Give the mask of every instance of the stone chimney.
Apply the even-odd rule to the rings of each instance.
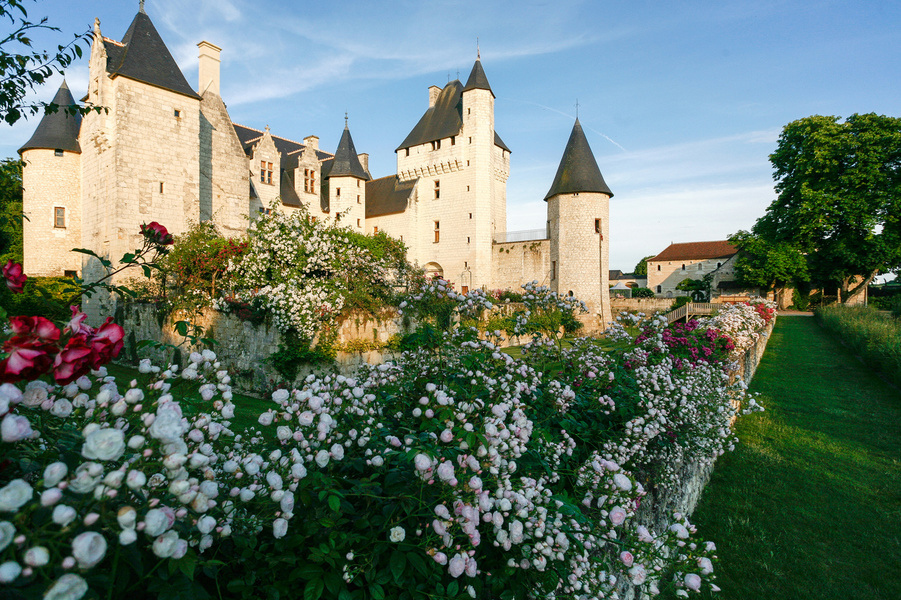
[[[434,106],[439,94],[440,94],[441,90],[438,86],[429,86],[429,106],[430,108]]]
[[[358,154],[358,158],[364,170],[367,172],[369,171],[368,166],[369,153],[362,153]]]
[[[319,138],[314,135],[304,137],[303,142],[305,146],[313,150],[319,150]]]
[[[198,44],[199,52],[199,93],[202,94],[208,90],[220,96],[220,48],[206,41],[203,41]]]

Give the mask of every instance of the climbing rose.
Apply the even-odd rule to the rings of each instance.
[[[88,340],[91,346],[93,354],[93,366],[95,369],[109,362],[118,355],[124,346],[124,338],[125,334],[122,327],[112,322],[112,317],[108,317],[104,323],[100,326]]]
[[[148,224],[142,224],[140,228],[141,233],[149,242],[161,245],[169,245],[173,243],[174,239],[164,226],[155,221]]]
[[[3,267],[2,272],[6,280],[6,284],[13,293],[22,293],[27,276],[23,274],[22,264],[9,260],[7,264]]]

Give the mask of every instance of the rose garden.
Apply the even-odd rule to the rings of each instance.
[[[250,398],[232,390],[232,375],[216,357],[216,342],[181,320],[182,346],[141,339],[125,353],[128,333],[109,316],[92,327],[77,305],[66,322],[55,323],[41,315],[9,316],[0,368],[2,433],[0,475],[0,581],[9,597],[68,599],[87,597],[246,598],[608,598],[715,590],[716,547],[665,502],[692,469],[705,471],[737,442],[731,428],[736,417],[760,409],[736,371],[739,359],[767,332],[775,313],[766,301],[726,306],[714,317],[668,326],[660,316],[624,315],[599,338],[578,337],[580,304],[533,283],[512,291],[456,293],[444,280],[427,280],[405,260],[402,247],[386,236],[361,236],[337,225],[275,211],[256,222],[245,240],[224,240],[211,228],[198,227],[176,240],[157,222],[142,227],[144,245],[117,265],[84,251],[112,276],[83,284],[84,299],[117,297],[119,302],[154,302],[160,311],[218,309],[275,326],[288,341],[276,357],[288,375]],[[389,343],[395,359],[345,376],[329,370],[337,325],[350,311],[399,312],[410,329]],[[12,292],[22,290],[21,266],[11,262],[2,271]],[[527,340],[516,359],[498,344],[512,335]],[[307,377],[293,377],[306,362],[319,365]],[[167,357],[159,365],[139,354]]]

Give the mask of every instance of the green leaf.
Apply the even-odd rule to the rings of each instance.
[[[124,263],[129,264],[134,262],[135,258],[135,254],[131,253],[125,253],[120,261],[122,263]]]
[[[188,322],[183,320],[181,321],[177,321],[174,325],[177,332],[183,337],[187,336],[188,328]]]
[[[328,504],[331,509],[335,512],[340,512],[340,498],[334,495],[330,495],[328,499]]]
[[[400,583],[407,565],[407,561],[406,554],[398,550],[394,550],[390,559],[390,568],[394,578],[395,582]]]
[[[452,597],[456,596],[459,590],[459,586],[457,581],[453,581],[448,584],[447,588],[447,592],[448,596]]]
[[[322,579],[318,579],[314,580],[310,580],[307,584],[304,591],[304,600],[318,600],[322,595],[324,588],[324,583]]]
[[[346,589],[341,589],[338,595],[338,600],[353,600],[353,597],[351,593],[345,588]]]
[[[374,583],[369,586],[370,593],[373,599],[374,600],[384,600],[385,596],[384,590],[382,586],[377,583]]]

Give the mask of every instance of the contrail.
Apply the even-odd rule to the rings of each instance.
[[[504,100],[509,101],[531,104],[567,117],[570,119],[575,120],[575,116],[545,105],[536,102],[507,98],[503,98]],[[593,132],[602,137],[623,151],[628,153],[628,150],[607,135],[598,131],[590,126],[585,126]]]

